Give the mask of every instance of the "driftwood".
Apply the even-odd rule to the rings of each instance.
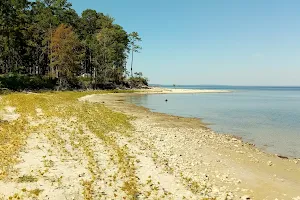
[[[288,157],[280,155],[277,155],[277,157],[284,159],[288,159]]]

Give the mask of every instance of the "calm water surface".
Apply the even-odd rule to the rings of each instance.
[[[153,111],[188,117],[195,117],[202,118],[204,122],[209,123],[209,127],[217,132],[224,133],[228,133],[243,137],[244,140],[255,144],[266,151],[294,157],[300,158],[300,87],[243,87],[221,86],[184,86],[176,88],[202,89],[228,89],[233,91],[232,93],[206,94],[156,94],[140,96],[128,97],[128,101],[149,108]],[[168,98],[168,102],[164,101]]]

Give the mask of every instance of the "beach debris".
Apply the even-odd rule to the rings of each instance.
[[[168,102],[168,99],[165,99],[165,102]]]
[[[288,159],[288,157],[276,154],[277,157],[284,159]]]
[[[251,200],[251,197],[249,195],[245,195],[241,197],[241,200]]]
[[[273,165],[272,161],[268,161],[267,164],[268,166],[272,166]]]

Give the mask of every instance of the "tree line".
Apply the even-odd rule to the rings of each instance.
[[[67,0],[38,0],[34,1],[24,0],[0,0],[0,72],[2,75],[0,81],[6,86],[17,83],[23,82],[40,87],[55,85],[59,88],[92,87],[105,87],[109,85],[121,85],[126,83],[126,61],[129,54],[132,54],[131,69],[131,76],[133,76],[132,68],[134,52],[138,52],[141,48],[138,44],[141,40],[137,32],[128,33],[119,25],[114,23],[114,19],[109,16],[91,9],[86,10],[79,16]],[[142,78],[138,72],[138,78]]]

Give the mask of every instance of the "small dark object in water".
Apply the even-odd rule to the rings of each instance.
[[[169,99],[164,100],[167,102],[168,100]]]

